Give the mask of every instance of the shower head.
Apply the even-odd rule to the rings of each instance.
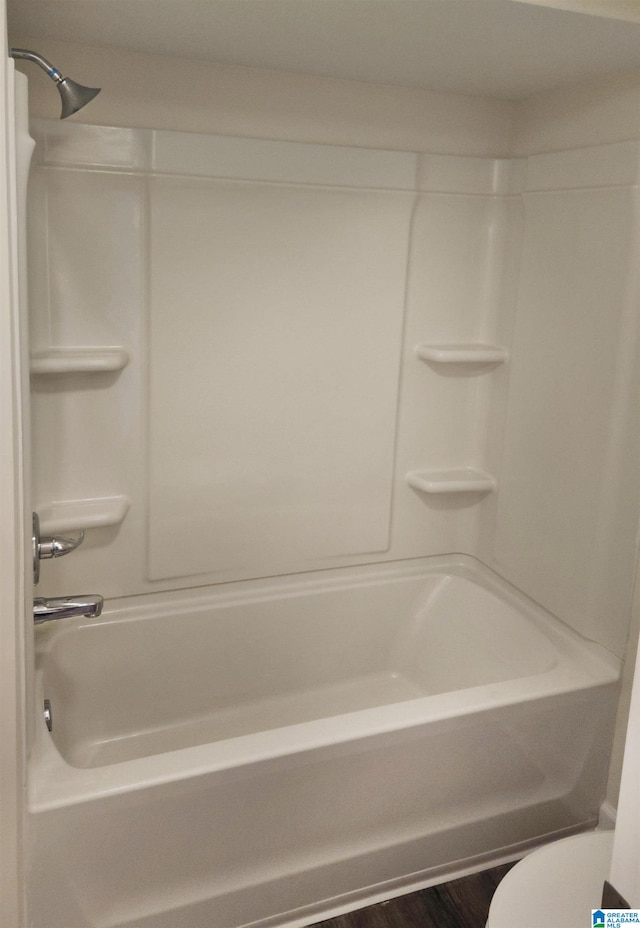
[[[64,78],[56,83],[61,97],[62,103],[61,119],[64,119],[78,111],[91,101],[100,91],[100,88],[92,88],[84,86],[76,82],[69,78]]]
[[[69,78],[65,78],[48,60],[35,52],[26,49],[10,48],[9,53],[10,57],[32,61],[39,65],[56,84],[62,100],[62,109],[60,118],[64,119],[78,111],[88,103],[100,92],[100,88],[92,88],[81,85]]]

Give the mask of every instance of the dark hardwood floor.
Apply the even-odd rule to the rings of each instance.
[[[318,923],[314,928],[484,928],[493,894],[499,882],[514,864],[511,863],[403,896]]]

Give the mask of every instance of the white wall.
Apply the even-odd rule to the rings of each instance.
[[[2,643],[0,650],[0,831],[0,921],[21,928],[26,922],[24,877],[25,807],[25,785],[28,748],[27,719],[31,714],[32,692],[32,636],[29,621],[32,585],[27,527],[30,523],[30,493],[24,482],[28,469],[28,401],[25,280],[24,267],[20,267],[19,254],[24,253],[26,226],[26,185],[31,142],[28,136],[26,86],[22,76],[16,76],[11,63],[5,58],[0,70],[0,120],[3,142],[0,157],[0,307],[0,424],[2,431],[0,462],[0,507],[2,511],[1,537],[4,554],[0,568],[0,632]],[[4,5],[0,3],[0,17],[4,23]]]
[[[638,404],[638,275],[635,258],[638,240],[638,175],[640,152],[636,142],[529,157],[524,202],[524,235],[500,479],[494,551],[496,568],[555,614],[620,655],[624,653],[633,588],[638,511],[640,454],[635,412]]]
[[[510,154],[513,106],[510,102],[382,84],[374,84],[230,66],[176,58],[169,59],[117,49],[82,46],[12,34],[11,45],[36,49],[53,61],[64,62],[65,71],[84,84],[105,87],[81,119],[101,125],[163,129],[389,149],[480,156],[504,156]],[[59,97],[51,92],[50,80],[37,67],[18,65],[29,74],[31,114],[38,117],[55,118],[59,117]]]
[[[125,497],[131,509],[104,528],[93,528],[75,557],[43,565],[42,589],[62,593],[78,579],[110,597],[245,577],[476,549],[482,494],[429,496],[406,486],[406,472],[485,465],[492,371],[429,365],[415,356],[416,344],[487,341],[506,334],[501,284],[512,277],[494,257],[508,239],[512,202],[509,170],[488,160],[244,140],[173,132],[111,129],[45,122],[36,125],[40,161],[32,176],[32,336],[39,363],[51,362],[45,349],[122,347],[131,359],[123,371],[34,374],[35,498],[45,531],[89,525],[101,500],[113,509]],[[71,500],[97,500],[87,522],[73,523]]]
[[[632,72],[605,82],[587,83],[535,95],[518,102],[514,109],[512,152],[515,156],[566,150],[637,139],[640,133],[640,74]]]
[[[514,153],[560,152],[567,149],[580,148],[637,139],[640,134],[638,123],[640,116],[640,78],[636,73],[604,83],[575,86],[535,96],[519,102],[515,109],[513,139]],[[629,641],[626,649],[623,682],[614,742],[607,801],[610,809],[616,806],[620,780],[638,635],[640,624],[636,581],[636,596]],[[630,302],[631,313],[636,312],[637,303]],[[637,540],[632,548],[637,554]],[[612,552],[614,556],[617,549],[614,545]]]
[[[621,656],[625,647],[632,590],[638,505],[634,482],[639,442],[629,414],[637,398],[635,312],[637,285],[630,257],[636,241],[637,142],[506,161],[237,140],[195,134],[42,123],[39,166],[33,175],[32,326],[35,347],[121,346],[132,358],[123,373],[35,376],[36,501],[46,528],[62,528],[70,500],[126,498],[132,505],[126,517],[92,533],[76,557],[43,567],[49,592],[63,592],[77,573],[108,596],[351,563],[460,551],[480,555],[549,610]],[[499,482],[496,494],[431,495],[406,487],[405,474],[473,466],[491,471]],[[462,369],[416,359],[417,344],[502,343],[512,352],[508,369]],[[279,210],[279,251],[264,222],[264,210]],[[323,391],[313,390],[327,370],[334,371]],[[329,385],[342,417],[328,407]],[[296,393],[297,413],[286,397]]]

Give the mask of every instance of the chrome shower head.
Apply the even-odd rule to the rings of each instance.
[[[56,84],[62,100],[62,109],[60,118],[64,119],[78,111],[88,103],[100,92],[100,88],[92,88],[81,85],[69,78],[65,78],[48,60],[35,52],[26,49],[10,48],[9,53],[10,57],[32,61],[39,65]]]
[[[62,103],[61,119],[64,119],[78,111],[91,101],[100,91],[100,88],[92,88],[84,86],[76,82],[69,78],[63,78],[57,82],[57,87],[61,97]]]

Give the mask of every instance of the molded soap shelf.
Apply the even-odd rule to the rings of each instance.
[[[495,490],[497,485],[494,477],[480,470],[472,468],[459,468],[459,469],[425,471],[407,473],[405,479],[409,486],[417,490],[430,494],[475,493],[481,492],[485,493]]]
[[[93,498],[53,502],[38,509],[41,531],[48,534],[97,528],[120,524],[124,519],[130,507],[129,500],[124,496],[114,496],[102,498]]]
[[[129,354],[125,349],[118,347],[91,348],[87,347],[73,347],[71,348],[51,348],[34,353],[31,358],[30,369],[33,374],[56,374],[80,372],[107,372],[118,371],[124,368],[129,362]]]
[[[502,347],[476,343],[468,344],[451,344],[437,345],[425,344],[417,346],[416,353],[419,358],[425,361],[441,364],[454,364],[481,365],[497,364],[505,362],[508,356],[507,350]]]

